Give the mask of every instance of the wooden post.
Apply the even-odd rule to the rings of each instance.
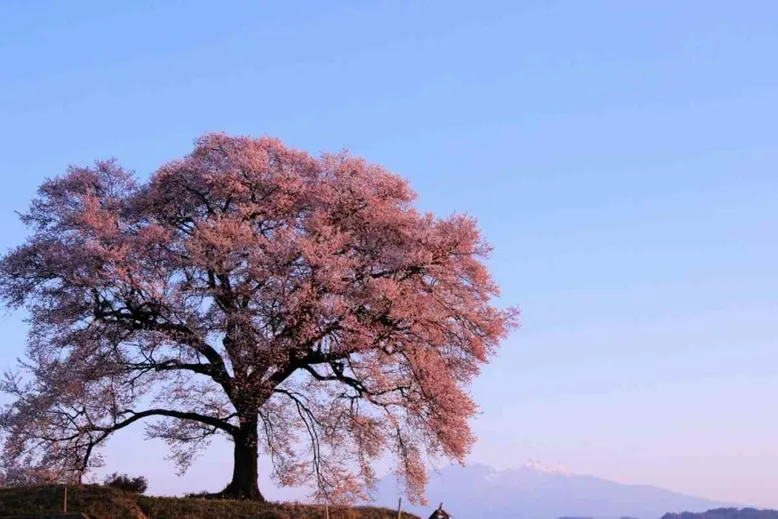
[[[325,503],[325,515],[326,519],[330,519],[328,503]]]
[[[402,497],[400,497],[398,501],[397,519],[401,519],[402,511]]]
[[[64,490],[63,513],[67,513],[68,511],[68,487],[69,486],[65,485]]]

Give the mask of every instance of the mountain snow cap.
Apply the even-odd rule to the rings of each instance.
[[[563,467],[557,466],[552,466],[546,465],[535,459],[530,459],[524,464],[522,468],[528,469],[541,472],[569,476],[573,474],[570,470]]]

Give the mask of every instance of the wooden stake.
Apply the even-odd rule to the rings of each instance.
[[[326,519],[330,519],[328,503],[325,503],[325,513]]]
[[[64,490],[64,495],[63,512],[66,513],[68,512],[68,487],[69,486],[65,485]]]
[[[402,497],[400,497],[398,501],[397,519],[401,519],[402,513]]]

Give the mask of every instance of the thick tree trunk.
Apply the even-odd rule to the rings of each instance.
[[[231,482],[220,494],[224,497],[238,499],[244,499],[264,502],[265,500],[258,487],[258,425],[256,419],[242,422],[239,432],[233,437],[234,443],[234,463],[233,474]]]

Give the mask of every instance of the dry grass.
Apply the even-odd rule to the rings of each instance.
[[[324,507],[283,503],[269,503],[263,504],[250,502],[191,498],[171,498],[140,496],[111,488],[93,485],[86,485],[68,489],[68,512],[82,512],[92,519],[306,519],[325,519]],[[51,486],[14,489],[0,489],[0,518],[25,514],[37,515],[62,513],[64,488]],[[386,509],[368,507],[330,508],[330,519],[395,519],[396,512]],[[419,519],[414,515],[403,513],[403,519]]]

